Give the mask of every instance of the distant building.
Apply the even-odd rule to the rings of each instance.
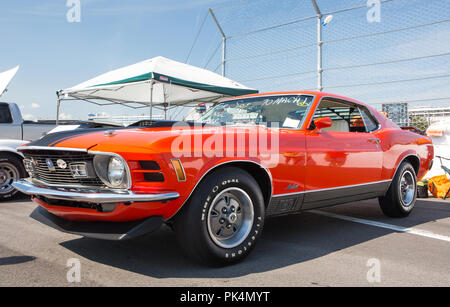
[[[408,114],[409,112],[409,117],[410,119],[414,117],[422,117],[427,119],[428,123],[433,123],[438,121],[450,119],[450,106],[448,107],[434,107],[424,106],[422,107],[418,107],[409,109]]]
[[[388,114],[389,119],[390,119],[395,123],[400,126],[408,126],[408,104],[406,103],[391,103],[387,104],[383,104],[382,107],[382,111]]]
[[[409,126],[413,118],[421,118],[425,119],[428,125],[432,123],[444,120],[450,120],[450,107],[439,107],[421,106],[413,108],[408,108],[408,103],[391,103],[387,104],[382,104],[382,111],[387,113],[389,118],[393,121],[400,126]]]

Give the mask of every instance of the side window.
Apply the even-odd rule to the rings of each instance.
[[[360,107],[360,110],[362,118],[366,127],[367,132],[371,132],[377,130],[378,126],[378,124],[371,114],[368,109],[364,107]]]
[[[359,109],[355,107],[350,114],[349,121],[350,119],[350,124],[349,122],[350,128],[350,132],[366,132],[366,127],[365,127],[363,119]]]
[[[322,117],[330,117],[332,121],[332,126],[328,128],[323,129],[323,131],[348,132],[362,132],[362,133],[375,130],[377,125],[366,108],[359,107],[352,103],[346,103],[341,101],[337,101],[324,99],[320,103],[314,114],[312,123],[309,129],[312,130],[315,128],[313,121]]]
[[[0,104],[0,124],[11,123],[12,123],[12,119],[11,114],[9,108],[10,107],[6,104]]]

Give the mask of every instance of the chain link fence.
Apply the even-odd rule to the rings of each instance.
[[[450,0],[348,0],[344,1],[326,0],[236,0],[219,7],[213,8],[210,15],[205,16],[204,25],[222,30],[213,33],[205,31],[199,33],[198,41],[204,40],[203,44],[197,43],[191,51],[204,54],[203,63],[192,63],[219,73],[223,71],[227,77],[264,92],[296,90],[316,90],[320,88],[319,75],[320,65],[323,91],[339,94],[361,100],[381,110],[381,105],[385,103],[408,103],[410,109],[419,106],[445,106],[450,104]],[[329,24],[318,27],[318,18],[322,21],[329,15],[334,16]],[[322,61],[321,66],[319,48],[321,42]],[[320,14],[314,7],[315,1]],[[215,26],[213,16],[218,21]]]

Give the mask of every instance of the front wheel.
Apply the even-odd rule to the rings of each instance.
[[[0,153],[0,201],[4,201],[11,200],[18,192],[12,185],[13,181],[25,177],[26,172],[23,165],[22,161],[18,157],[8,154]]]
[[[265,210],[264,201],[260,187],[253,177],[244,170],[233,167],[229,167],[215,171],[204,179],[193,194],[191,200],[185,206],[175,220],[174,228],[180,244],[187,254],[202,263],[210,265],[223,265],[238,262],[247,256],[252,250],[261,234],[263,227]]]
[[[409,162],[402,162],[396,174],[386,195],[379,198],[379,203],[382,210],[385,215],[391,217],[404,217],[408,216],[414,207],[417,193],[417,182],[415,170]]]

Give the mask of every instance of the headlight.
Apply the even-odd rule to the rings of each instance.
[[[104,184],[111,188],[117,188],[124,189],[128,188],[129,183],[126,162],[118,156],[105,155],[101,154],[97,154],[94,158],[94,167],[97,174]]]
[[[126,174],[125,167],[122,161],[116,157],[112,157],[109,161],[108,170],[108,175],[109,181],[113,187],[118,187],[123,183]]]

